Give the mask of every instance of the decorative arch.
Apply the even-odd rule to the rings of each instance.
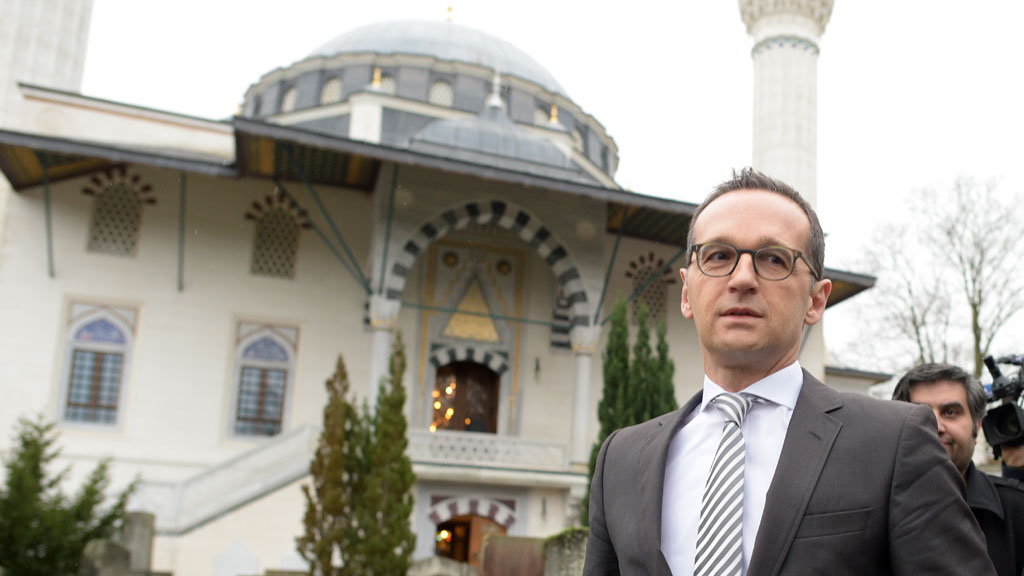
[[[571,326],[590,326],[590,307],[577,265],[560,239],[529,212],[511,203],[498,200],[472,202],[447,210],[421,226],[405,243],[401,251],[396,257],[385,282],[385,295],[388,300],[400,301],[408,275],[417,257],[434,241],[453,231],[464,229],[474,225],[494,225],[514,233],[520,238],[534,247],[551,268],[572,309]]]
[[[443,500],[430,507],[428,511],[428,517],[436,525],[443,523],[456,516],[473,515],[487,518],[504,527],[506,530],[516,522],[516,514],[513,509],[499,501],[483,497],[473,496],[462,496]]]
[[[469,345],[461,346],[438,346],[433,349],[430,356],[430,362],[436,369],[451,363],[464,361],[475,362],[486,366],[500,376],[508,370],[508,356],[507,352],[495,350],[486,347]]]

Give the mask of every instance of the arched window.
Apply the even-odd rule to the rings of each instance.
[[[237,352],[237,381],[234,424],[234,434],[245,435],[272,436],[282,432],[285,407],[294,358],[294,346],[297,339],[297,330],[291,327],[263,326],[244,323],[239,328],[240,342]]]
[[[342,95],[342,83],[340,79],[335,76],[324,83],[320,96],[320,105],[326,105],[336,103],[341,101]]]
[[[397,85],[394,77],[389,75],[382,75],[380,83],[380,90],[385,93],[391,95],[395,95]]]
[[[125,256],[131,256],[135,254],[141,222],[143,204],[155,204],[156,200],[152,193],[152,186],[144,182],[138,173],[130,173],[124,165],[92,174],[86,185],[82,189],[82,193],[94,198],[87,250],[91,252]]]
[[[667,286],[674,283],[674,277],[672,268],[663,270],[665,262],[663,258],[658,258],[651,252],[646,255],[642,254],[630,262],[625,276],[632,280],[632,293],[642,290],[632,302],[632,309],[633,323],[637,321],[640,303],[646,304],[649,314],[649,326],[653,326],[664,318],[666,307],[666,298]]]
[[[63,395],[62,420],[70,422],[82,422],[112,425],[117,423],[127,370],[135,312],[129,309],[119,309],[81,304],[73,304],[68,336],[66,382]]]
[[[582,131],[578,128],[574,128],[572,134],[575,149],[581,152],[581,153],[585,153],[584,138]]]
[[[298,247],[299,227],[291,215],[280,209],[276,209],[263,214],[257,223],[253,250],[251,270],[252,274],[283,278],[293,278]]]
[[[282,98],[280,109],[283,113],[294,111],[295,109],[297,98],[297,89],[294,87],[290,87],[285,92]]]
[[[448,82],[442,81],[436,81],[431,85],[428,96],[429,103],[437,106],[450,107],[453,105],[453,91],[452,87]]]
[[[294,278],[300,230],[313,227],[310,220],[303,209],[279,192],[264,197],[262,202],[254,202],[246,213],[244,218],[256,222],[251,268],[251,274],[282,278]]]

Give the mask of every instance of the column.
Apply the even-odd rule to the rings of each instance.
[[[372,295],[370,299],[370,323],[373,334],[370,379],[366,396],[367,402],[372,412],[376,410],[378,390],[383,378],[388,377],[388,368],[393,338],[393,333],[396,328],[400,302],[391,300],[379,295]]]
[[[590,395],[593,358],[597,342],[599,331],[596,327],[577,327],[572,330],[571,336],[572,348],[576,364],[573,407],[573,421],[570,457],[570,464],[588,466],[591,449],[594,439],[590,433],[590,423],[595,417],[594,411],[591,406]]]

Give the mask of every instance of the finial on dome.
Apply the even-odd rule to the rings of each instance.
[[[504,110],[505,107],[504,102],[501,97],[501,83],[500,72],[495,71],[492,81],[492,91],[486,102],[488,108],[496,108]]]
[[[373,75],[371,83],[371,86],[375,88],[380,88],[382,80],[381,79],[381,71],[380,67],[375,67],[373,71]]]
[[[558,124],[558,109],[557,104],[552,104],[550,114],[549,123],[554,124]]]
[[[452,17],[453,7],[452,5],[448,5],[447,8],[447,14],[446,21],[450,22],[452,21]]]

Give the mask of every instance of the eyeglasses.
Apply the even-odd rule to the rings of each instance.
[[[733,273],[742,254],[751,254],[755,273],[763,279],[771,281],[780,281],[789,277],[794,272],[797,259],[804,260],[816,281],[819,277],[801,251],[782,246],[766,246],[756,250],[740,249],[727,243],[711,242],[702,244],[696,244],[691,248],[690,258],[695,254],[698,267],[705,275],[713,277],[725,277]]]

